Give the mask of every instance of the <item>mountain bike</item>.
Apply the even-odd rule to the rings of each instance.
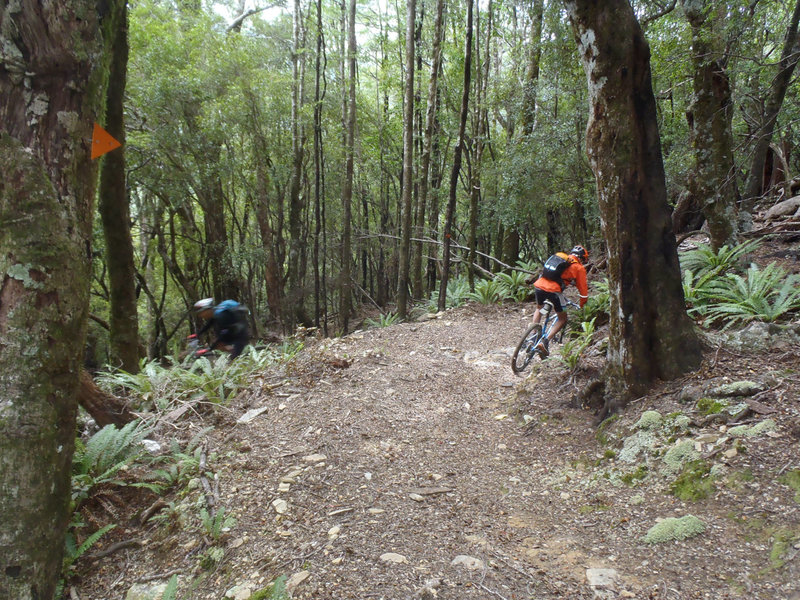
[[[529,365],[537,354],[535,350],[536,346],[542,339],[546,337],[557,321],[557,316],[554,311],[554,304],[549,300],[546,299],[541,309],[538,309],[541,315],[540,323],[531,325],[526,331],[518,345],[512,357],[512,371],[516,374],[521,374]],[[565,300],[564,304],[566,309],[567,306],[576,308],[579,306],[570,300]],[[562,340],[566,328],[561,330],[558,342]]]

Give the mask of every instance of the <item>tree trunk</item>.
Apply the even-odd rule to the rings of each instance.
[[[762,116],[761,125],[755,132],[755,146],[745,187],[743,210],[750,213],[754,210],[756,199],[763,194],[763,182],[764,166],[779,112],[781,108],[795,68],[800,58],[800,36],[798,36],[798,24],[800,20],[800,0],[796,4],[787,30],[778,73],[772,81],[768,95],[765,111]]]
[[[347,58],[349,78],[348,85],[347,116],[345,134],[345,151],[346,155],[345,174],[345,179],[343,187],[343,221],[340,294],[340,317],[341,329],[343,333],[347,332],[352,309],[351,238],[352,197],[354,173],[354,156],[356,109],[356,49],[355,21],[356,7],[355,0],[350,0],[348,9],[347,26],[348,47]]]
[[[438,299],[438,310],[443,311],[446,306],[446,297],[450,266],[450,256],[451,234],[455,212],[457,188],[463,150],[466,125],[468,115],[471,72],[473,26],[473,0],[467,0],[467,15],[465,45],[464,80],[461,103],[459,127],[450,179],[449,196],[445,220],[443,252],[443,267]]]
[[[433,139],[439,73],[441,69],[441,47],[443,31],[444,0],[437,0],[436,12],[434,22],[433,44],[430,76],[429,80],[425,123],[423,135],[423,145],[419,176],[419,215],[418,238],[422,239],[425,233],[424,224],[427,209],[432,145]],[[411,270],[415,278],[413,287],[418,296],[422,297],[423,283],[422,269],[423,241],[418,241]]]
[[[730,83],[723,54],[714,47],[721,44],[719,37],[715,38],[714,27],[715,20],[713,3],[682,0],[683,10],[692,28],[692,60],[694,68],[694,93],[691,105],[692,140],[694,151],[695,166],[690,178],[689,187],[696,201],[701,204],[708,224],[712,247],[716,250],[725,245],[733,246],[736,242],[736,217],[735,206],[738,194],[736,182],[731,123],[733,111]]]
[[[414,154],[413,138],[414,128],[414,88],[415,58],[415,34],[416,0],[407,0],[406,29],[406,48],[404,100],[402,200],[402,213],[398,273],[397,304],[397,315],[403,320],[407,319],[408,309],[410,256],[410,243],[412,220],[412,209]]]
[[[117,9],[99,15],[95,1],[66,0],[44,3],[5,3],[0,13],[0,45],[3,49],[3,67],[0,72],[0,308],[0,481],[0,598],[51,599],[61,571],[65,532],[69,521],[70,477],[77,407],[76,393],[86,331],[90,275],[93,203],[97,170],[90,158],[92,128],[104,100],[108,54],[102,43],[115,31]]]
[[[544,9],[543,0],[534,0],[531,7],[531,37],[529,45],[529,52],[523,90],[523,98],[521,114],[522,135],[527,136],[531,134],[534,128],[536,113],[537,90],[539,77],[542,42],[541,41]]]
[[[302,96],[301,62],[305,60],[301,34],[302,18],[300,0],[295,0],[293,16],[294,32],[293,36],[292,71],[293,78],[291,104],[292,152],[292,167],[289,197],[289,248],[287,264],[288,287],[285,298],[287,305],[283,311],[286,321],[285,325],[288,330],[292,330],[297,322],[309,324],[305,312],[303,283],[301,275],[302,271],[303,241],[302,215],[304,201],[301,192],[301,183],[304,155],[304,146],[301,120]]]
[[[130,210],[126,183],[125,160],[124,99],[127,74],[128,50],[127,3],[123,2],[119,4],[120,25],[114,33],[112,57],[106,101],[106,120],[105,129],[124,146],[106,155],[102,163],[99,188],[99,211],[103,227],[106,249],[105,259],[108,270],[110,293],[110,341],[112,360],[128,373],[137,373],[139,369],[139,348],[134,256],[130,225]]]
[[[608,272],[611,296],[606,409],[624,405],[632,396],[643,391],[655,380],[672,378],[698,365],[701,358],[701,347],[685,309],[676,247],[666,197],[665,179],[650,72],[649,48],[628,0],[610,0],[601,4],[591,0],[565,2],[589,84],[590,114],[587,130],[587,154],[596,178],[602,230],[607,243]]]
[[[110,424],[121,427],[132,421],[135,417],[128,408],[126,403],[121,399],[106,393],[95,384],[90,373],[81,368],[77,398],[79,403],[101,428]]]

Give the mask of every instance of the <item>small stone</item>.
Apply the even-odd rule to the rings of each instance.
[[[726,458],[732,458],[736,456],[737,456],[738,452],[736,448],[732,448],[728,449],[723,453]]]
[[[560,497],[563,500],[567,500],[570,498],[570,494],[567,492],[561,492]]]
[[[494,420],[498,420],[498,421],[506,419],[509,416],[506,414],[499,414],[495,416],[494,415]]]
[[[337,525],[328,530],[327,534],[329,539],[334,540],[332,539],[336,539],[339,535],[341,531],[341,526]]]
[[[234,600],[248,600],[252,595],[252,589],[246,584],[242,584],[233,587],[226,592],[225,597]]]
[[[408,563],[407,558],[403,555],[391,552],[381,554],[380,561],[385,563],[402,564]]]
[[[481,560],[477,558],[467,555],[457,555],[451,562],[451,566],[462,566],[470,570],[481,570],[485,568],[485,563]]]
[[[134,584],[128,591],[125,597],[125,600],[160,600],[167,588],[167,583],[151,585],[145,584]]]
[[[371,481],[372,479],[372,473],[370,472],[366,472],[365,471],[364,476],[367,481]]]
[[[277,499],[272,502],[273,507],[278,514],[285,514],[288,508],[288,504],[285,500],[281,499]]]
[[[421,495],[417,493],[412,493],[408,495],[411,499],[417,502],[422,502],[426,499]]]
[[[368,511],[371,514],[375,515],[384,513],[385,511],[384,509],[374,508],[369,508]]]
[[[303,457],[303,461],[307,463],[318,463],[326,460],[327,459],[326,455],[317,453]]]
[[[278,487],[278,491],[282,493],[287,492],[289,491],[291,487],[289,482],[281,482]]]
[[[310,571],[304,570],[293,574],[286,582],[286,590],[291,593],[295,589],[309,577],[310,577]]]
[[[287,407],[288,406],[284,403],[282,403],[278,405],[278,410],[280,411],[284,411]]]
[[[229,548],[235,549],[241,547],[244,543],[244,539],[242,538],[238,538],[234,540],[229,544]]]
[[[254,420],[255,418],[268,410],[267,406],[249,410],[237,419],[237,424],[245,424],[250,422]]]

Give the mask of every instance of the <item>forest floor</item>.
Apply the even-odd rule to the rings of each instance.
[[[211,495],[196,484],[171,497],[163,519],[139,524],[139,516],[156,498],[140,495],[124,507],[113,506],[119,526],[91,550],[95,556],[115,541],[136,541],[97,561],[85,560],[72,584],[73,599],[124,599],[133,584],[153,585],[179,573],[179,599],[248,598],[280,576],[287,575],[292,599],[579,599],[583,598],[716,599],[800,599],[800,493],[790,474],[800,475],[800,347],[783,342],[756,354],[711,344],[699,369],[676,381],[660,383],[611,421],[598,428],[595,409],[577,405],[575,393],[602,366],[601,349],[592,348],[575,373],[569,373],[553,345],[551,359],[536,362],[523,379],[512,374],[509,357],[530,320],[532,305],[468,305],[447,311],[427,320],[356,332],[340,339],[312,340],[292,361],[266,372],[230,404],[161,432],[162,445],[175,435],[185,441],[205,427]],[[665,472],[659,461],[665,449],[687,441],[714,470],[708,497],[684,501],[669,492],[676,475]],[[745,415],[735,423],[706,414],[695,400],[722,384],[745,380],[758,384]],[[658,411],[669,424],[682,414],[690,419],[650,445],[633,461],[622,460],[643,428],[635,426],[645,411]],[[653,544],[643,541],[649,530],[664,518],[699,517],[706,529],[690,539]],[[197,514],[211,496],[237,522],[215,540],[201,534]],[[730,434],[735,424],[754,425],[769,419],[776,425],[750,437]],[[203,560],[212,545],[225,549],[220,561]],[[245,424],[239,419],[253,408],[266,410]]]

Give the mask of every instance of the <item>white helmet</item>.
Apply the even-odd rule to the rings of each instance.
[[[214,306],[214,298],[206,298],[196,302],[194,305],[194,310],[199,313]]]

